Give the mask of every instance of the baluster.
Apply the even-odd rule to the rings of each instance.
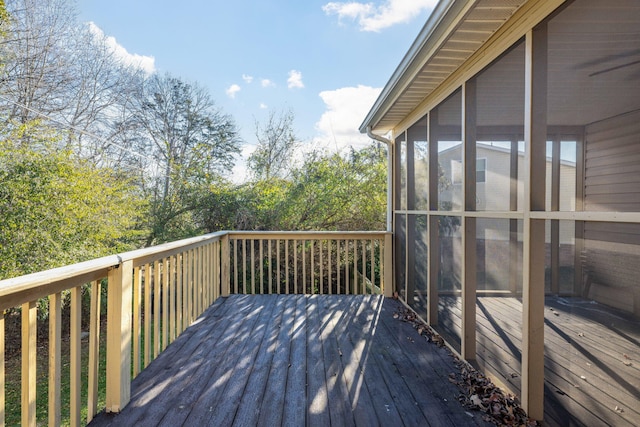
[[[0,425],[5,426],[5,329],[4,310],[0,310]],[[49,420],[51,423],[51,403],[50,404],[49,408],[50,410]],[[51,384],[50,385],[50,392],[49,397],[51,402]],[[51,382],[51,369],[49,380]],[[58,425],[59,423],[59,415],[58,417]],[[51,348],[50,353],[51,355]],[[54,422],[55,424],[55,417]]]
[[[370,294],[374,294],[375,284],[375,271],[374,267],[375,263],[375,241],[376,240],[372,239],[369,241],[370,247],[370,281],[371,285]]]
[[[87,422],[91,421],[97,412],[98,398],[99,349],[100,339],[100,321],[101,313],[100,309],[101,299],[101,282],[98,280],[91,283],[90,316],[89,345],[89,358],[88,373]],[[137,352],[134,350],[134,368],[137,364],[138,373],[140,368],[140,298],[141,272],[138,266],[134,271],[134,277],[137,281],[137,297],[134,293],[134,302],[137,298],[137,329],[135,331],[135,344],[137,341]]]
[[[133,329],[132,333],[133,355],[133,376],[136,377],[140,371],[140,358],[141,330],[141,299],[142,295],[141,286],[141,272],[140,267],[135,267],[134,271],[133,294]],[[93,303],[95,285],[92,283],[91,291],[92,305]],[[93,322],[93,317],[91,317],[89,322]],[[93,309],[93,304],[91,308]]]
[[[169,329],[170,333],[169,340],[169,344],[176,340],[176,306],[177,276],[176,278],[177,270],[177,255],[170,257],[169,262],[170,269],[169,280]]]
[[[361,240],[362,250],[362,295],[366,295],[367,294],[366,289],[366,284],[367,278],[366,271],[367,273],[366,254],[366,240]]]
[[[238,293],[239,284],[238,281],[238,260],[240,256],[239,253],[239,248],[238,239],[234,239],[234,289],[234,293]]]
[[[49,296],[49,362],[48,417],[49,425],[60,425],[61,415],[61,344],[62,340],[61,327],[62,322],[61,311],[61,293],[57,293]],[[0,382],[4,382],[4,372],[0,372]],[[4,402],[0,402],[0,411],[4,411]],[[0,336],[0,346],[4,346],[4,339]],[[4,399],[4,387],[0,387],[0,391]],[[0,327],[0,335],[4,334],[4,327]],[[4,420],[0,416],[0,425],[4,425]],[[0,362],[4,363],[4,356]]]
[[[169,283],[169,261],[167,257],[166,259],[162,260],[161,285],[162,283],[162,295],[161,299],[162,307],[162,341],[161,352],[167,347],[168,343],[168,331],[169,327],[168,322],[169,301],[168,303]]]
[[[269,294],[273,293],[272,281],[273,277],[272,266],[273,262],[272,253],[272,241],[270,238],[268,241],[268,257],[269,261],[268,268],[268,275],[269,277],[268,282]]]
[[[324,293],[323,286],[323,271],[324,267],[323,262],[323,241],[319,239],[319,266],[320,264],[319,273],[319,293],[322,294]]]
[[[81,308],[81,291],[80,287],[75,287],[71,289],[70,324],[70,425],[75,426],[80,426],[81,402]]]
[[[153,310],[154,328],[153,357],[155,360],[158,356],[160,349],[161,342],[160,339],[160,325],[161,321],[160,318],[161,310],[160,306],[161,302],[161,295],[162,291],[161,286],[161,266],[159,261],[154,264],[154,299]]]
[[[306,244],[306,240],[302,240],[301,245],[302,268],[303,272],[303,277],[302,281],[301,294],[305,294],[306,292],[307,281],[306,280],[306,265],[307,255]]]
[[[332,294],[333,283],[332,272],[333,268],[332,267],[332,253],[333,241],[328,239],[327,243],[328,251],[327,249],[328,255],[328,294]]]
[[[336,292],[337,294],[341,294],[341,264],[341,240],[336,240],[336,244],[337,252],[336,250],[337,260],[336,268],[337,276],[337,285]]]
[[[311,294],[315,293],[315,285],[314,280],[315,270],[314,272],[315,266],[315,253],[314,248],[315,244],[315,240],[311,239],[313,240],[310,240],[310,292]]]
[[[246,252],[247,247],[246,243],[246,239],[243,239],[242,250],[243,259],[242,257],[243,274],[243,292],[241,292],[247,294],[247,276],[246,278],[247,270],[247,262],[246,257],[247,259]]]
[[[184,323],[182,315],[183,297],[183,272],[184,268],[183,263],[183,257],[181,253],[176,255],[176,277],[177,281],[176,286],[176,317],[177,335],[180,335],[184,330]]]
[[[148,366],[150,362],[151,350],[151,323],[152,315],[151,304],[152,282],[151,264],[146,264],[145,267],[144,300],[144,367]]]
[[[280,246],[281,248],[281,242],[280,240],[276,240],[276,249],[277,255],[276,253],[277,263],[277,293],[280,294],[281,292],[281,251]]]
[[[350,294],[350,287],[349,268],[349,239],[345,240],[345,249],[344,253],[345,259],[345,294]]]
[[[263,240],[258,240],[259,248],[259,253],[260,275],[260,294],[264,294],[264,273],[263,268],[264,264],[263,259],[264,254],[263,253]]]
[[[22,367],[21,378],[22,376],[21,409],[22,414],[21,421],[23,426],[36,426],[36,360],[37,344],[36,340],[37,330],[37,308],[35,300],[27,303],[22,304]]]
[[[289,268],[289,240],[285,240],[285,284],[286,294],[289,294],[289,278],[288,274]]]

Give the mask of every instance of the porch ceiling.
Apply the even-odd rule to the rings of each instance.
[[[386,133],[413,111],[418,105],[456,70],[493,35],[527,0],[483,0],[469,1],[441,0],[417,38],[385,87],[360,128],[363,133],[369,125],[375,132]]]

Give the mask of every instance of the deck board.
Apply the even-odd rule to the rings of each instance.
[[[608,425],[627,426],[640,425],[640,409],[637,404],[640,393],[640,328],[640,321],[603,305],[577,298],[547,297],[545,304],[545,425]],[[517,395],[520,390],[522,305],[518,298],[504,297],[479,297],[477,304],[477,365],[490,372],[508,386]],[[460,298],[441,296],[441,310],[448,310],[448,318],[437,329],[455,342],[460,336],[461,311]],[[631,362],[630,366],[623,365],[625,361]]]
[[[119,415],[99,413],[90,426],[123,425],[155,426],[160,425],[269,425],[400,426],[405,425],[428,426],[487,425],[478,412],[470,413],[457,403],[458,390],[447,378],[456,368],[446,350],[429,343],[417,334],[411,325],[394,319],[392,314],[402,308],[400,302],[378,296],[283,295],[251,296],[234,295],[219,300],[211,307],[132,382],[132,400]]]

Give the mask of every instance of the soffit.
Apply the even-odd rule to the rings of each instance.
[[[449,25],[444,37],[434,41],[430,34],[421,50],[430,49],[433,53],[424,58],[420,55],[415,55],[423,64],[407,63],[405,69],[417,68],[418,72],[405,83],[405,88],[394,88],[403,82],[390,80],[361,127],[363,132],[369,125],[375,133],[387,133],[405,118],[430,94],[481,47],[527,0],[478,0],[469,7],[458,9],[451,8],[446,13],[462,12],[461,16],[441,20],[439,25]],[[438,27],[430,29],[431,34],[437,34]],[[406,77],[405,73],[400,73],[401,77]]]

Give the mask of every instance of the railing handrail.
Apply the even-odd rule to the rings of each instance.
[[[109,269],[118,267],[122,262],[132,260],[134,266],[142,265],[151,261],[173,255],[181,251],[201,246],[226,235],[229,231],[221,231],[191,238],[184,239],[155,246],[102,257],[74,264],[33,273],[4,280],[0,280],[0,310],[18,306],[23,303],[47,296],[68,288],[81,284],[86,283],[106,277]]]
[[[264,239],[271,239],[274,237],[285,239],[296,239],[301,240],[305,239],[310,240],[325,240],[325,237],[332,238],[343,236],[348,239],[368,239],[374,236],[384,236],[391,232],[385,231],[250,231],[234,230],[228,232],[229,238]]]
[[[166,243],[152,247],[135,250],[123,253],[119,255],[122,261],[132,260],[134,267],[145,264],[153,260],[169,257],[183,251],[196,248],[217,240],[228,234],[230,231],[220,231],[199,236]]]

